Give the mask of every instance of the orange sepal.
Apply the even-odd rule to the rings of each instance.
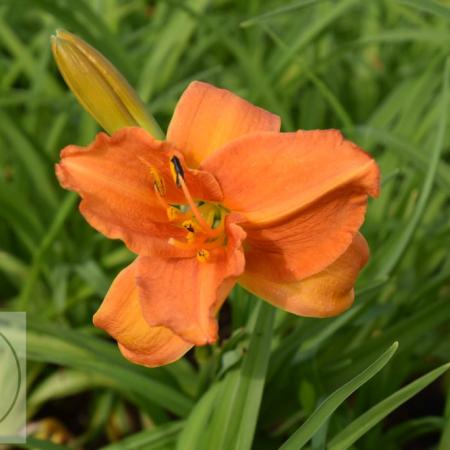
[[[283,221],[263,228],[247,228],[246,251],[246,269],[250,272],[255,272],[280,282],[287,282],[306,278],[323,270],[339,257],[349,246],[363,222],[367,206],[367,195],[355,185],[350,184],[339,189],[334,190],[323,196]]]
[[[328,317],[337,315],[348,309],[354,301],[354,284],[359,273],[366,263],[369,256],[369,250],[363,235],[357,234],[347,251],[328,267],[324,270],[310,277],[298,281],[281,283],[264,275],[247,271],[240,277],[239,282],[245,288],[277,307],[300,316],[321,317]]]
[[[98,311],[94,316],[93,321],[96,326],[104,330],[118,341],[119,348],[125,357],[135,363],[151,367],[161,366],[175,361],[183,356],[192,346],[167,328],[161,327],[150,327],[144,319],[138,297],[138,291],[135,279],[136,261],[120,272],[114,281]]]
[[[181,190],[177,188],[170,172],[169,160],[175,151],[172,145],[152,138],[145,130],[137,128],[124,128],[110,136],[99,132],[94,142],[85,148],[72,145],[62,150],[60,163],[56,167],[56,172],[61,185],[66,188],[78,192],[82,198],[80,211],[92,226],[110,238],[121,238],[131,250],[140,254],[149,254],[170,252],[167,242],[170,237],[179,238],[183,237],[183,231],[176,228],[168,222],[166,210],[162,207],[155,194],[150,167],[154,167],[164,181],[167,202],[181,203],[185,201]],[[204,172],[185,168],[185,179],[194,197],[206,200],[221,201],[221,190],[213,176]]]
[[[280,118],[275,115],[255,106],[227,90],[218,88],[203,82],[195,81],[190,84],[181,97],[177,105],[168,129],[167,139],[178,147],[183,153],[190,167],[198,167],[204,159],[216,150],[231,141],[250,133],[262,131],[280,131]]]
[[[245,238],[245,234],[239,226],[233,223],[226,223],[228,241],[227,246],[211,250],[208,262],[199,262],[195,257],[182,259],[170,258],[139,257],[138,261],[137,274],[137,282],[140,289],[140,298],[144,317],[150,325],[167,327],[187,341],[197,345],[202,345],[215,342],[218,334],[218,328],[215,316],[234,284],[238,276],[243,272],[245,263],[241,242]]]
[[[353,191],[376,197],[379,189],[379,170],[373,159],[354,144],[344,139],[339,131],[333,130],[301,131],[293,133],[260,133],[247,136],[234,141],[213,154],[201,164],[201,168],[213,174],[221,186],[224,198],[223,203],[228,209],[241,213],[245,216],[250,226],[264,227],[282,220],[311,204],[330,192],[348,185]]]

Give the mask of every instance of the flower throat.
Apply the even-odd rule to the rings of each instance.
[[[168,203],[166,199],[166,191],[164,181],[157,170],[146,161],[141,161],[149,167],[153,182],[154,191],[161,205],[166,211],[168,220],[176,226],[186,230],[185,240],[181,241],[171,237],[168,242],[175,247],[186,250],[195,250],[197,259],[201,262],[207,262],[210,258],[210,251],[226,244],[225,222],[226,210],[219,205],[213,203],[201,201],[195,202],[186,184],[184,177],[184,170],[179,158],[175,155],[170,158],[169,164],[172,176],[177,188],[181,189],[187,203],[173,205]]]

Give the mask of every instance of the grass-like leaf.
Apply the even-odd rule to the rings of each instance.
[[[450,362],[430,372],[404,387],[376,405],[360,416],[349,425],[331,440],[327,448],[329,450],[343,450],[347,449],[370,429],[390,413],[419,392],[448,370],[450,369]]]
[[[240,369],[229,372],[218,395],[216,410],[212,419],[209,437],[205,449],[213,448],[217,450],[246,450],[251,448],[264,386],[268,362],[270,355],[270,345],[275,309],[271,306],[262,302],[258,307],[258,313],[247,353]]]
[[[398,344],[394,343],[377,359],[364,370],[351,380],[331,394],[313,413],[303,425],[278,449],[280,450],[299,450],[307,443],[340,405],[355,391],[374,376],[387,364],[398,348]]]

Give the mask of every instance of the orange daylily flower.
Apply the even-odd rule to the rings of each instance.
[[[369,256],[367,243],[359,231],[365,216],[368,196],[377,196],[379,189],[379,169],[371,157],[335,130],[281,133],[279,117],[255,106],[228,91],[203,82],[192,82],[182,95],[169,126],[166,140],[157,140],[141,127],[126,127],[109,136],[102,133],[86,148],[71,145],[63,149],[56,170],[61,186],[81,194],[80,211],[90,224],[109,238],[120,239],[138,255],[134,262],[119,273],[94,318],[94,323],[115,338],[123,355],[133,362],[153,367],[177,360],[193,346],[216,342],[218,334],[217,313],[234,285],[238,283],[268,302],[289,312],[303,316],[328,317],[344,312],[354,301],[354,282]]]

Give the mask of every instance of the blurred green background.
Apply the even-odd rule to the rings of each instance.
[[[450,153],[448,72],[445,68],[450,46],[450,2],[425,0],[264,0],[189,0],[183,1],[109,0],[0,0],[0,308],[28,312],[28,394],[29,448],[44,449],[248,450],[343,449],[450,449],[450,390],[446,367],[432,371],[450,360]],[[239,288],[221,314],[223,337],[217,346],[194,350],[184,360],[163,368],[147,369],[130,364],[119,355],[114,343],[91,325],[91,318],[114,276],[133,258],[119,242],[106,240],[86,224],[77,211],[77,197],[59,188],[53,170],[60,149],[68,144],[87,144],[99,130],[65,86],[52,59],[49,42],[55,28],[64,28],[79,35],[107,56],[121,70],[165,129],[179,95],[191,80],[200,79],[224,87],[281,116],[284,130],[338,128],[377,158],[383,173],[381,198],[371,202],[363,230],[372,249],[372,260],[359,279],[355,307],[340,317],[326,320],[304,319],[278,311],[273,324],[268,310]]]

